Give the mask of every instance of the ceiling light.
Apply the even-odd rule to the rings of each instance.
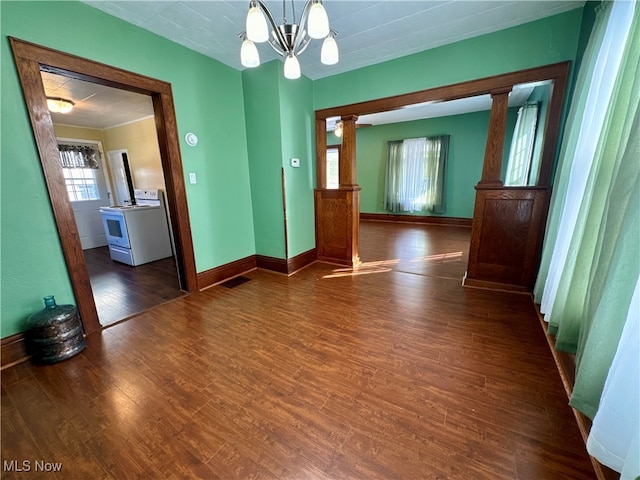
[[[259,66],[260,64],[259,54],[255,44],[244,35],[241,50],[241,62],[244,67],[251,68]]]
[[[302,11],[299,24],[296,21],[294,0],[290,0],[293,19],[290,24],[286,20],[286,0],[283,0],[283,19],[281,24],[277,25],[272,14],[262,0],[251,0],[246,20],[246,32],[242,32],[239,36],[243,41],[241,49],[241,61],[243,66],[249,68],[260,66],[259,56],[255,43],[268,42],[275,51],[285,59],[284,74],[286,78],[295,79],[300,77],[300,66],[298,58],[306,49],[312,39],[324,39],[321,54],[321,63],[331,66],[339,61],[338,47],[335,38],[337,32],[329,28],[329,22],[327,14],[321,0],[307,0]],[[271,36],[269,31],[268,23],[271,27]]]
[[[342,136],[343,130],[343,122],[341,121],[337,121],[335,127],[334,132],[335,136],[340,137]]]
[[[58,97],[47,97],[47,105],[50,112],[55,113],[64,113],[62,114],[69,113],[73,109],[74,103],[73,101],[65,99]]]
[[[321,51],[321,62],[326,65],[332,65],[338,63],[339,59],[339,54],[337,44],[334,37],[333,32],[330,32],[328,36],[324,40]]]

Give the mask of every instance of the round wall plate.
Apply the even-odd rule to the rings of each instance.
[[[196,146],[198,142],[198,138],[195,134],[190,132],[189,134],[188,132],[185,136],[186,143],[190,146]]]

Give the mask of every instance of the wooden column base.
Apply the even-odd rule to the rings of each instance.
[[[316,243],[319,260],[353,267],[360,263],[358,248],[359,240],[359,199],[360,187],[356,185],[337,189],[315,189],[316,226]]]
[[[507,187],[491,188],[478,184],[476,188],[476,197],[469,256],[469,263],[464,285],[472,287],[525,292],[530,292],[535,281],[543,237],[549,198],[549,189],[545,187]]]

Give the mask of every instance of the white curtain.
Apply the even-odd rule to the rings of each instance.
[[[636,286],[620,341],[605,384],[599,407],[594,419],[587,443],[588,452],[601,463],[621,473],[621,480],[632,480],[640,477],[640,278]]]
[[[404,212],[427,211],[435,213],[444,213],[445,195],[445,173],[448,154],[449,135],[428,138],[422,137],[388,142],[388,153],[385,186],[384,208],[392,212]]]
[[[400,193],[401,191],[400,202],[401,209],[405,211],[418,211],[422,209],[424,202],[422,197],[425,175],[425,163],[427,143],[427,138],[404,139],[402,148],[403,166],[403,173],[401,177]]]
[[[583,114],[574,155],[571,159],[566,158],[562,161],[571,164],[566,194],[563,199],[564,203],[556,239],[540,304],[540,309],[547,321],[553,305],[573,235],[576,234],[577,221],[595,154],[624,50],[621,46],[625,45],[633,16],[634,6],[633,2],[620,1],[613,4],[603,3],[603,10],[599,12],[594,29],[596,38],[598,29],[605,29],[601,47],[599,48],[591,80],[587,82],[589,88]],[[607,8],[611,9],[610,16],[607,15]]]
[[[529,185],[529,181],[532,158],[535,143],[536,131],[538,119],[539,106],[537,102],[534,103],[528,103],[520,107],[511,144],[505,181],[505,186],[524,186]]]

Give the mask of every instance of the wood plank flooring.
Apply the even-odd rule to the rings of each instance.
[[[31,462],[31,472],[3,472],[2,478],[155,479],[472,479],[545,480],[594,478],[593,471],[530,299],[526,296],[462,288],[460,269],[468,249],[469,228],[389,225],[362,222],[362,267],[353,271],[319,262],[289,277],[257,269],[245,275],[250,280],[232,289],[219,286],[172,301],[89,337],[87,350],[73,358],[52,366],[18,365],[2,372],[2,461]],[[34,472],[35,460],[62,463],[61,473]]]
[[[108,247],[100,247],[94,249],[84,250],[84,254],[100,323],[105,326],[127,318],[155,306],[183,295],[180,288],[174,256],[134,267],[111,260]]]

